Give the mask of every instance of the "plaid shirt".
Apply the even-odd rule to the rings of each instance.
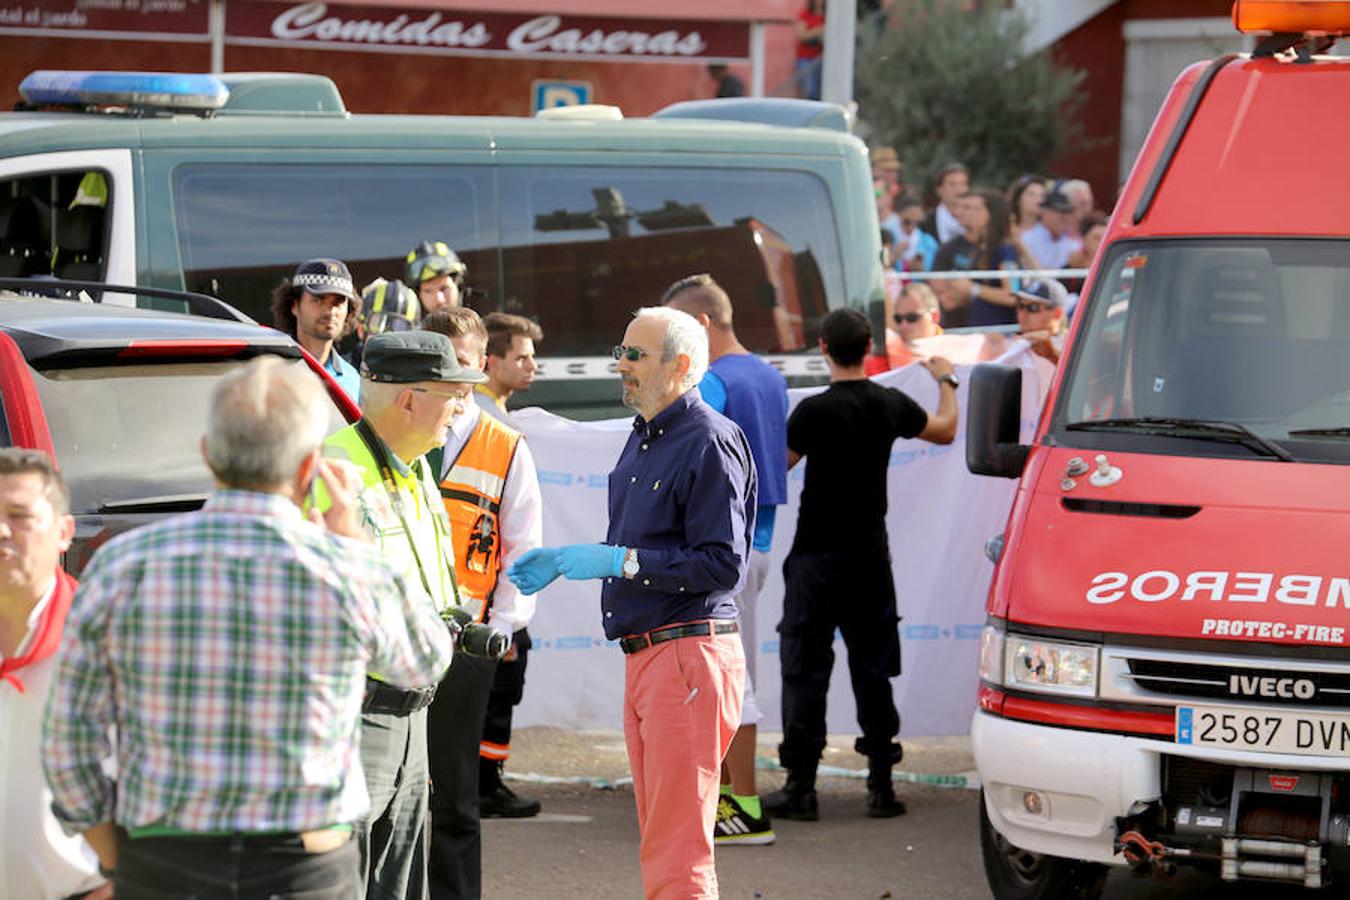
[[[275,495],[226,490],[213,494],[201,512],[167,519],[116,537],[97,552],[84,573],[69,616],[44,725],[43,756],[56,816],[70,832],[112,819],[130,829],[154,826],[192,832],[269,832],[306,830],[360,819],[370,807],[358,753],[358,729],[367,667],[377,669],[396,685],[437,683],[452,658],[451,636],[430,605],[365,544],[334,536],[306,521],[291,500]],[[100,764],[112,751],[115,730],[116,788]]]

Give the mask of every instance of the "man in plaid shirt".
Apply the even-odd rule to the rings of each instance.
[[[114,889],[123,896],[270,896],[303,891],[337,899],[361,896],[351,824],[364,818],[370,805],[358,753],[358,729],[368,667],[399,686],[435,683],[452,660],[452,638],[432,607],[363,542],[354,511],[354,477],[320,455],[330,404],[311,372],[265,357],[224,376],[213,395],[203,452],[218,484],[202,511],[157,522],[113,539],[93,556],[73,603],[43,730],[44,763],[57,819],[72,833],[113,820],[130,838],[121,845]],[[300,512],[317,476],[333,500],[325,516]],[[113,778],[99,764],[114,751],[117,763]]]

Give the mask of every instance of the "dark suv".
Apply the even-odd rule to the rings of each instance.
[[[269,353],[321,371],[289,336],[254,323],[218,301],[204,311],[219,318],[64,299],[51,299],[0,291],[0,445],[29,447],[49,452],[57,462],[70,487],[77,534],[66,561],[67,570],[78,574],[95,548],[114,534],[166,514],[200,508],[213,485],[200,451],[211,389],[222,375],[250,358]],[[320,373],[329,387],[331,423],[334,431],[358,412],[326,374]]]

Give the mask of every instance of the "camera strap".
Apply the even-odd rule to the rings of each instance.
[[[435,596],[411,529],[404,513],[404,505],[394,477],[392,466],[389,460],[387,447],[363,417],[355,423],[356,431],[375,460],[380,472],[381,480],[410,547],[425,593],[434,601]],[[420,457],[412,463],[413,478],[418,484],[435,532],[435,511],[426,487],[425,459]],[[449,577],[451,591],[450,604],[459,606],[459,594],[452,561],[446,556],[443,544],[438,535],[437,542],[440,560]]]

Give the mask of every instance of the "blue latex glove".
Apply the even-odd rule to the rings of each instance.
[[[577,544],[557,548],[557,567],[560,573],[571,580],[582,580],[621,576],[626,548],[601,544]]]
[[[507,578],[525,595],[534,594],[543,589],[560,575],[558,564],[558,550],[553,548],[538,548],[526,552],[507,569]]]

